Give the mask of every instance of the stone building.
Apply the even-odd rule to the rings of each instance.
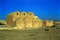
[[[53,21],[46,20],[46,26],[50,26],[54,25],[53,22]]]
[[[14,12],[10,14],[9,14],[6,19],[7,26],[8,28],[11,27],[15,27],[19,29],[32,28],[36,28],[44,26],[52,26],[53,25],[53,21],[48,21],[47,19],[44,23],[44,21],[40,19],[31,12]]]
[[[43,20],[43,26],[53,26],[54,25],[52,20]]]

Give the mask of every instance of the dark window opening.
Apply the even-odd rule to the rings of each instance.
[[[17,14],[18,16],[18,13]]]
[[[31,12],[30,15],[32,15]]]
[[[25,13],[24,14],[25,16]]]

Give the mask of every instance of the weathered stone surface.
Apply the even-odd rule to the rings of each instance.
[[[45,26],[52,26],[53,25],[53,21],[47,21],[49,20],[44,21],[47,23],[44,24],[43,20],[40,19],[31,12],[14,12],[10,14],[9,14],[6,19],[7,27],[16,27],[21,29],[22,28],[38,28],[44,25]]]

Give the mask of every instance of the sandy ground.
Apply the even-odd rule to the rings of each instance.
[[[0,40],[60,40],[60,25],[55,27],[50,27],[46,28],[48,27],[43,27],[35,29],[22,30],[0,30]],[[0,27],[6,27],[6,25],[0,25]]]

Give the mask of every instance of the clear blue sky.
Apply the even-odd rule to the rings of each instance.
[[[59,8],[60,10],[59,6],[60,8],[59,1],[57,0],[0,0],[0,19],[3,20],[1,19],[6,19],[6,17],[9,13],[17,11],[24,12],[22,11],[29,12],[34,12],[35,15],[39,16],[40,19],[47,20],[60,20],[59,16],[60,18],[59,14],[60,12]]]

